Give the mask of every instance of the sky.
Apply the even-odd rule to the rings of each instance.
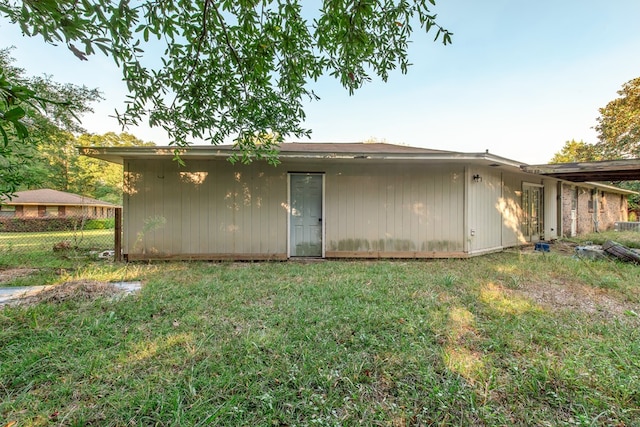
[[[326,77],[313,85],[321,100],[307,104],[305,126],[313,130],[311,142],[358,142],[372,139],[383,142],[463,152],[485,152],[531,164],[546,163],[571,139],[594,143],[598,141],[594,127],[601,108],[614,99],[624,83],[640,75],[640,28],[636,22],[640,13],[640,0],[593,1],[589,0],[438,0],[433,12],[437,13],[439,24],[453,32],[453,44],[445,46],[433,40],[434,34],[415,34],[409,52],[412,65],[406,75],[394,71],[386,83],[374,80],[351,96],[334,78]],[[100,88],[105,100],[94,106],[95,113],[82,118],[83,125],[90,133],[122,132],[114,116],[115,109],[122,111],[127,93],[119,71],[109,58],[98,54],[81,63],[63,46],[47,46],[41,39],[22,36],[17,26],[0,20],[0,47],[15,46],[16,65],[25,69],[28,75],[51,75],[55,81]],[[141,126],[125,130],[141,139],[165,146],[169,141],[162,130]]]

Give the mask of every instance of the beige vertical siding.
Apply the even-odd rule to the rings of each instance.
[[[283,257],[286,253],[286,172],[264,164],[256,163],[250,166],[234,166],[223,160],[198,161],[190,160],[185,167],[179,167],[174,161],[125,161],[125,237],[124,241],[125,253],[130,255],[159,256],[169,257],[178,256],[210,257],[239,255],[246,258],[259,257]]]
[[[522,188],[523,176],[505,172],[503,175],[503,193],[498,205],[500,213],[502,217],[502,243],[503,247],[510,247],[525,243],[527,242],[522,232],[523,215],[522,208]]]
[[[125,231],[124,248],[130,258],[188,256],[214,258],[227,255],[236,255],[241,258],[287,254],[287,172],[320,172],[325,174],[325,246],[328,256],[405,257],[463,255],[464,203],[464,167],[373,164],[359,166],[351,164],[285,163],[276,168],[258,163],[248,166],[232,165],[223,160],[188,161],[185,169],[170,161],[135,160],[125,162],[125,186],[124,213]]]
[[[488,168],[469,168],[467,172],[468,190],[468,248],[470,253],[480,253],[523,244],[528,241],[521,231],[524,217],[522,209],[522,188],[524,183],[543,184],[539,178],[524,174],[502,172],[498,169]],[[553,237],[557,235],[557,181],[549,179],[544,181],[544,211],[545,231]],[[481,182],[474,182],[473,175],[479,175],[483,178]]]
[[[502,195],[502,176],[499,170],[484,168],[469,168],[467,175],[468,184],[468,229],[469,253],[498,249],[502,247],[502,215],[500,209],[500,203]],[[479,175],[482,181],[474,182],[473,175]]]
[[[520,244],[524,241],[520,230],[522,182],[532,178],[527,174],[506,173],[496,168],[473,168],[458,164],[422,165],[417,163],[363,161],[362,165],[352,162],[285,161],[277,168],[258,162],[248,166],[232,165],[225,160],[188,160],[185,168],[169,160],[125,160],[124,237],[125,253],[132,258],[160,257],[241,258],[251,259],[287,257],[287,177],[290,172],[324,173],[325,177],[325,230],[324,243],[327,257],[418,257],[463,256]],[[482,182],[472,182],[475,174],[482,176]]]
[[[326,218],[326,244],[327,256],[382,256],[435,256],[448,253],[463,253],[463,213],[464,171],[462,166],[439,167],[415,165],[371,164],[360,166],[332,164],[325,168],[326,176],[325,202]]]

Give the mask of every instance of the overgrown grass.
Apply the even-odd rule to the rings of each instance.
[[[617,232],[615,231],[604,231],[606,232],[594,233],[589,234],[567,239],[566,240],[578,243],[593,242],[591,243],[602,245],[605,241],[610,240],[615,241],[631,248],[640,248],[640,232],[630,231]]]
[[[70,246],[87,249],[113,249],[114,235],[114,229],[96,229],[92,230],[41,232],[24,232],[18,233],[0,232],[0,253],[11,252],[31,253],[42,251],[51,251],[54,245],[61,242],[68,242]]]
[[[24,425],[116,426],[129,425],[291,425],[603,425],[638,425],[640,416],[640,295],[637,266],[609,261],[585,261],[555,254],[511,252],[463,260],[389,262],[251,263],[164,263],[145,265],[84,264],[68,274],[70,278],[88,277],[99,280],[140,279],[145,283],[140,294],[119,299],[0,308],[0,419]],[[561,302],[568,293],[577,298],[584,295],[585,305]],[[547,297],[538,298],[535,290],[547,290]]]

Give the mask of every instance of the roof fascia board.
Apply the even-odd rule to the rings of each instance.
[[[614,192],[622,194],[629,194],[627,195],[636,194],[640,194],[640,193],[637,192],[632,190],[624,189],[617,187],[600,183],[592,182],[585,182],[581,183],[572,183],[578,186],[581,184],[585,184],[592,187],[600,189],[609,191],[610,192]]]
[[[509,166],[520,168],[525,164],[488,153],[458,153],[454,152],[434,153],[373,153],[364,151],[351,153],[329,152],[288,151],[279,153],[280,159],[300,159],[329,160],[333,159],[348,160],[394,160],[405,161],[428,160],[449,160],[460,161],[481,160],[501,166]],[[234,153],[230,150],[221,150],[214,147],[191,147],[187,149],[175,149],[168,147],[134,147],[123,149],[112,147],[78,147],[81,154],[110,161],[116,160],[120,163],[127,159],[154,157],[173,157],[177,154],[185,158],[228,158]]]
[[[640,159],[630,159],[626,160],[618,160],[594,162],[569,163],[534,165],[524,165],[522,169],[530,173],[543,174],[561,174],[578,173],[583,172],[587,169],[593,171],[608,171],[613,168],[617,170],[637,170],[640,166]]]

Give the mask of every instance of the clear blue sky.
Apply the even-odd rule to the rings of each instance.
[[[313,129],[312,142],[354,142],[373,138],[387,142],[465,152],[480,152],[488,149],[491,153],[532,164],[546,162],[570,139],[596,142],[595,124],[599,109],[615,98],[623,83],[640,76],[640,0],[593,1],[589,0],[439,0],[433,9],[442,25],[454,33],[452,46],[432,42],[433,35],[417,35],[409,53],[413,64],[407,75],[393,73],[387,83],[375,81],[350,97],[337,81],[326,77],[316,84],[316,89],[322,100],[308,104],[306,125]],[[108,117],[116,108],[122,109],[126,91],[119,72],[108,58],[98,54],[81,63],[66,48],[46,46],[41,40],[21,37],[18,27],[0,21],[0,47],[16,45],[13,56],[30,75],[50,74],[58,81],[97,87],[104,92],[106,100],[95,107],[95,114],[83,117],[83,125],[91,132],[120,131],[116,120]],[[128,130],[140,138],[164,145],[167,141],[161,130],[141,127]]]

